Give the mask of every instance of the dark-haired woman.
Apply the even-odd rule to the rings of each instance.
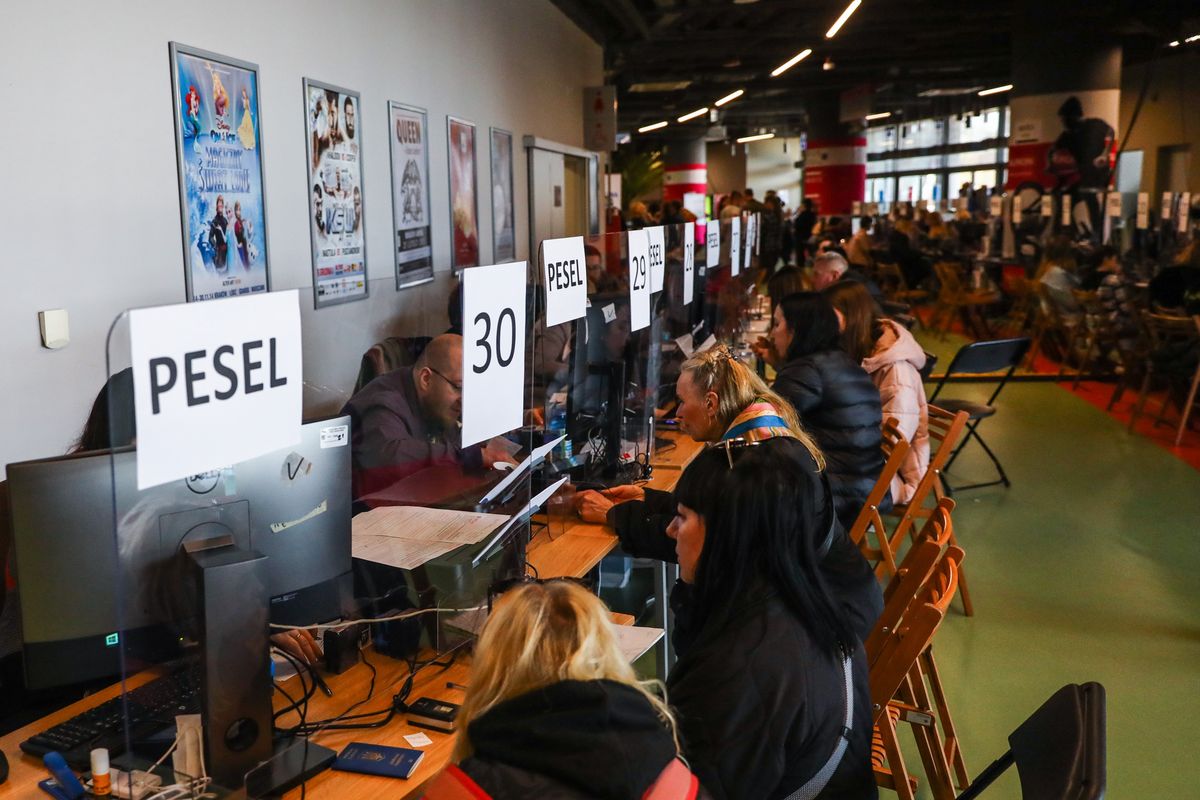
[[[865,656],[845,611],[828,588],[820,563],[837,521],[827,507],[819,513],[825,485],[809,450],[792,437],[780,437],[754,442],[738,440],[715,443],[695,458],[676,487],[677,514],[670,527],[687,593],[677,592],[673,604],[686,603],[676,665],[668,680],[668,698],[675,709],[689,764],[715,798],[785,799],[804,786],[818,798],[873,798],[877,796],[870,759],[871,715]]]
[[[804,292],[786,296],[775,308],[769,339],[761,339],[755,347],[756,353],[778,370],[772,388],[793,405],[805,429],[815,438],[826,459],[840,520],[849,529],[879,476],[884,462],[881,447],[882,410],[880,392],[862,367],[841,348],[837,315],[828,300],[816,292]],[[890,509],[890,497],[884,497]]]

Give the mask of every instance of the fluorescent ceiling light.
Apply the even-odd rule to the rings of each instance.
[[[1200,40],[1200,33],[1189,37],[1184,40],[1185,43],[1192,43],[1196,41]]]
[[[774,138],[775,134],[773,133],[764,133],[766,134],[761,134],[742,137],[737,139],[737,143],[745,143],[766,140]]]
[[[690,120],[708,113],[708,108],[704,107],[679,117],[677,121],[680,123],[686,122]]]
[[[830,39],[834,37],[849,18],[861,4],[861,0],[853,0],[847,7],[842,14],[825,34],[826,38]]]
[[[771,72],[771,77],[776,77],[783,73],[799,62],[806,58],[812,53],[812,49],[805,49],[781,65]]]
[[[987,96],[1007,92],[1013,89],[1013,84],[1007,84],[1005,85],[999,86],[979,91],[978,96]]]
[[[952,96],[957,96],[973,94],[978,92],[985,87],[977,85],[969,86],[930,89],[918,92],[917,96],[922,98],[929,97]]]
[[[1169,43],[1170,48],[1171,47],[1178,47],[1181,43],[1178,39]]]
[[[668,125],[668,121],[661,121],[638,128],[638,133],[644,133],[663,128]]]
[[[739,89],[723,97],[715,102],[714,105],[718,107],[741,97],[744,93],[744,89]]]
[[[893,114],[890,112],[878,112],[880,113],[870,114],[865,116],[864,119],[868,121],[883,119],[890,117]]]
[[[677,81],[643,82],[632,84],[628,90],[632,93],[644,93],[678,91],[684,89],[691,85],[691,80]]]

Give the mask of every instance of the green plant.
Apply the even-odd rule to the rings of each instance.
[[[621,175],[622,208],[627,208],[632,201],[661,188],[663,177],[663,163],[661,151],[634,152],[627,150],[619,150],[614,158],[614,167]]]

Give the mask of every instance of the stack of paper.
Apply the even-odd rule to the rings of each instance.
[[[402,569],[413,569],[432,559],[465,545],[478,543],[508,520],[507,515],[501,515],[409,506],[391,506],[377,508],[354,517],[352,523],[352,555],[357,558]]]

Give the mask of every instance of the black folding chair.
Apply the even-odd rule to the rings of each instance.
[[[974,800],[1015,762],[1020,780],[1022,797],[1031,800],[1101,800],[1106,792],[1106,704],[1104,687],[1092,681],[1081,685],[1069,684],[1055,693],[1008,737],[1010,749],[981,773],[956,800]]]
[[[946,486],[953,491],[971,489],[1003,484],[1007,489],[1011,484],[999,460],[977,431],[979,424],[996,413],[994,402],[1030,347],[1030,338],[1017,338],[974,342],[962,347],[955,355],[929,399],[933,403],[950,377],[956,375],[982,375],[1003,372],[994,392],[986,403],[950,398],[937,401],[936,405],[951,413],[966,411],[969,417],[965,434],[943,469],[947,472],[965,445],[973,438],[980,444],[997,469],[1000,476],[999,480],[954,487]]]

